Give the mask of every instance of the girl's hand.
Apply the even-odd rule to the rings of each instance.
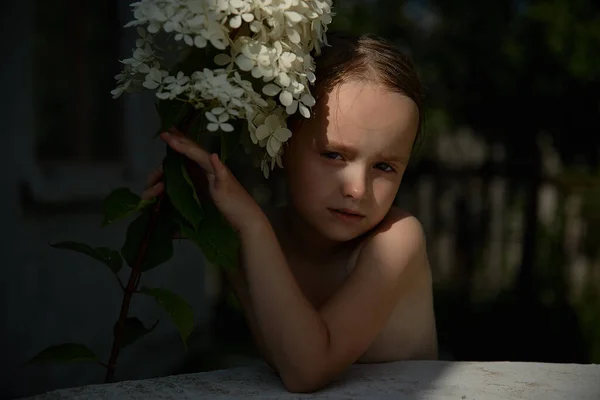
[[[200,166],[208,181],[208,187],[211,198],[216,206],[236,231],[243,232],[259,223],[265,222],[266,218],[260,207],[229,170],[220,160],[217,154],[210,154],[203,149],[199,145],[176,130],[171,128],[170,132],[161,133],[161,138],[174,150],[192,160]]]
[[[163,181],[162,183],[163,173],[163,169],[161,164],[159,167],[154,170],[148,175],[144,191],[140,197],[144,200],[149,200],[157,197],[162,194],[165,188]],[[176,231],[173,236],[174,239],[188,239],[178,231]]]
[[[164,190],[165,187],[162,181],[163,175],[163,170],[162,165],[156,169],[149,174],[146,181],[146,186],[142,194],[141,198],[144,200],[149,200],[160,195]]]

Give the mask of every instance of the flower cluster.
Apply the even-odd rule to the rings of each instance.
[[[198,109],[204,108],[208,130],[228,132],[233,129],[229,119],[246,119],[252,142],[264,150],[261,168],[266,177],[276,164],[280,164],[284,144],[291,136],[286,123],[287,117],[298,112],[307,119],[315,102],[309,87],[315,80],[313,52],[318,55],[326,40],[327,27],[331,20],[332,0],[142,0],[132,4],[135,19],[125,26],[137,26],[139,36],[132,57],[122,61],[125,69],[116,77],[118,86],[111,92],[115,98],[126,92],[146,89],[155,91],[157,98],[164,100],[180,100],[191,104]],[[220,52],[213,57],[216,68],[194,71],[189,77],[180,71],[166,70],[158,48],[154,43],[154,37],[162,31],[185,49],[202,49],[210,46]],[[261,83],[254,87],[250,80]]]

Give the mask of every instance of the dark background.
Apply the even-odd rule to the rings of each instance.
[[[394,41],[414,59],[426,88],[426,135],[404,181],[397,201],[420,218],[427,232],[429,252],[434,275],[438,327],[442,358],[457,360],[513,360],[553,362],[600,363],[600,178],[598,166],[600,143],[600,3],[588,0],[506,1],[484,2],[466,1],[334,0],[335,14],[331,29],[378,34]],[[2,5],[5,31],[3,36],[5,93],[2,101],[6,124],[3,166],[4,277],[2,294],[4,362],[0,395],[19,396],[62,387],[101,382],[104,373],[96,366],[22,366],[25,361],[46,346],[67,341],[88,342],[99,354],[108,356],[112,328],[120,303],[120,293],[105,272],[83,258],[48,248],[47,241],[84,238],[91,244],[121,246],[125,225],[99,232],[101,198],[120,185],[141,191],[146,174],[159,162],[164,148],[153,137],[157,124],[151,97],[135,95],[114,101],[110,95],[121,58],[130,57],[134,30],[121,28],[130,18],[126,1],[65,2],[63,6],[40,0],[15,1]],[[175,260],[147,277],[181,294],[197,309],[196,328],[188,353],[184,353],[173,326],[148,303],[133,307],[145,322],[163,318],[159,329],[121,360],[119,379],[133,379],[213,369],[246,363],[255,355],[242,317],[227,299],[229,294],[218,273],[205,264],[194,248],[183,244]],[[254,196],[273,202],[273,189],[248,172]]]

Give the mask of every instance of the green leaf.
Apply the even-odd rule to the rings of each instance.
[[[227,304],[229,305],[234,309],[238,311],[243,311],[243,309],[236,295],[233,290],[229,290],[226,299]]]
[[[229,269],[235,269],[238,265],[240,243],[238,235],[218,210],[212,203],[204,202],[203,204],[205,215],[204,219],[196,231],[188,224],[178,221],[180,228],[182,234],[194,242],[201,250],[210,263],[222,268]]]
[[[103,202],[103,209],[104,219],[101,226],[105,226],[115,221],[126,217],[133,213],[141,210],[149,204],[154,203],[156,199],[144,200],[127,188],[118,188],[109,194]]]
[[[155,267],[169,260],[173,255],[173,245],[172,241],[174,229],[172,223],[166,218],[165,213],[161,213],[155,229],[148,242],[144,259],[141,266],[141,271],[146,271]],[[121,254],[129,266],[133,267],[138,252],[146,235],[146,231],[150,222],[150,213],[146,212],[130,223],[127,230],[125,242],[121,250]]]
[[[121,339],[120,346],[120,350],[127,346],[133,343],[140,338],[154,330],[158,323],[158,319],[151,328],[146,328],[142,322],[138,318],[130,317],[125,320],[125,325],[123,335]],[[116,335],[118,320],[114,327],[114,334]]]
[[[85,345],[73,343],[67,343],[49,347],[39,353],[27,363],[50,362],[60,362],[65,363],[78,362],[93,361],[98,362],[99,360],[97,356],[88,348]]]
[[[236,129],[231,132],[222,132],[220,136],[221,140],[221,145],[220,158],[223,162],[232,155],[240,142],[241,134],[241,129]]]
[[[164,169],[166,190],[171,202],[174,206],[189,223],[195,228],[196,230],[203,218],[203,211],[192,182],[185,167],[184,161],[184,157],[169,148],[168,147],[163,169]]]
[[[164,288],[149,288],[143,287],[140,292],[154,298],[159,305],[166,311],[176,326],[182,338],[184,346],[187,351],[187,345],[186,341],[193,330],[194,323],[193,310],[189,304],[178,295]]]
[[[50,244],[51,247],[70,250],[85,254],[107,265],[115,275],[119,272],[122,267],[122,259],[118,251],[105,247],[99,247],[95,248],[88,245],[88,244],[72,241],[57,242],[59,243]]]
[[[157,135],[168,130],[169,129],[178,125],[181,120],[187,115],[191,106],[187,103],[177,100],[157,100],[156,104],[156,108],[160,118],[160,128]]]

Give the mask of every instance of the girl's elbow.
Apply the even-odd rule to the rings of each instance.
[[[310,393],[315,392],[326,387],[329,382],[323,377],[313,372],[296,371],[292,373],[281,374],[281,377],[283,384],[287,391],[294,393]]]
[[[287,391],[291,393],[306,394],[312,393],[317,391],[325,387],[326,385],[315,384],[314,382],[297,379],[287,379],[282,381]]]

